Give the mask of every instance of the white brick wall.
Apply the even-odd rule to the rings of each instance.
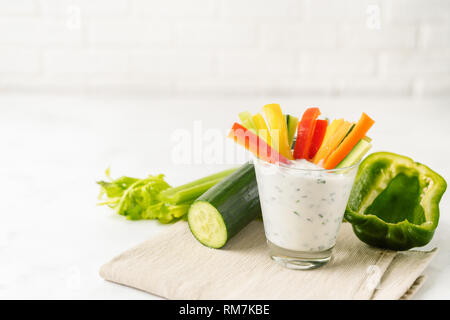
[[[412,97],[431,96],[450,96],[450,0],[138,0],[0,0],[0,92],[11,90],[138,92],[169,95],[293,95],[392,96]]]
[[[116,19],[97,19],[90,22],[86,34],[87,38],[86,41],[91,47],[109,45],[123,46],[125,50],[131,46],[168,46],[172,44],[174,40],[174,27],[168,22],[162,21],[142,20],[138,21],[130,18],[119,21]]]
[[[303,7],[309,21],[335,22],[340,23],[347,21],[358,23],[364,22],[366,18],[365,14],[369,4],[380,4],[380,1],[374,0],[341,0],[337,1],[329,0],[303,0]]]
[[[260,27],[261,41],[261,46],[270,49],[296,50],[301,49],[324,49],[324,51],[335,49],[337,46],[337,29],[335,24],[300,23],[297,22],[283,23],[278,22],[273,22],[261,23]]]
[[[416,21],[429,22],[442,21],[447,22],[450,17],[450,1],[446,0],[390,0],[385,2],[390,14],[390,19],[401,22],[418,22]]]
[[[12,1],[3,0],[1,1],[0,2],[1,6],[0,4],[1,14],[16,15],[18,14],[23,15],[30,15],[35,13],[36,12],[37,4],[35,0],[16,0]]]
[[[14,75],[21,74],[19,75],[25,77],[28,75],[38,74],[41,70],[40,63],[40,53],[35,50],[26,50],[10,48],[5,48],[2,50],[0,50],[0,74],[2,79],[7,78],[3,75],[11,74]]]
[[[234,50],[232,51],[226,51],[221,54],[218,60],[219,70],[219,75],[226,77],[254,75],[257,77],[266,77],[282,75],[290,76],[298,74],[295,57],[292,52],[284,51],[274,51],[266,52],[259,50]]]
[[[155,51],[150,50],[146,51],[142,51],[130,52],[130,72],[136,74],[145,74],[149,77],[155,77],[155,80],[163,78],[177,79],[187,77],[198,77],[211,76],[213,68],[213,57],[211,53],[206,50],[199,51],[177,50],[161,50]]]
[[[129,13],[130,9],[130,0],[34,0],[37,4],[41,13],[45,16],[67,16],[70,12],[72,7],[78,7],[83,15],[93,17],[108,17],[113,16],[119,19]],[[11,0],[1,0],[6,2]]]
[[[256,25],[244,22],[237,22],[229,21],[221,22],[212,21],[207,23],[194,21],[190,21],[186,22],[180,22],[175,24],[176,40],[179,46],[195,48],[205,48],[214,47],[218,49],[225,48],[244,48],[255,47],[257,44],[257,36]]]
[[[263,18],[278,18],[283,19],[289,17],[295,17],[299,15],[299,4],[302,2],[295,0],[275,0],[277,1],[269,0],[225,0],[216,2],[220,2],[219,14],[229,18],[234,18],[238,17],[246,19]]]
[[[194,18],[211,17],[214,15],[215,7],[215,1],[207,0],[192,0],[188,1],[172,0],[129,0],[134,14],[141,16],[160,18]]]
[[[129,57],[127,52],[122,52],[107,50],[90,50],[58,49],[56,50],[46,50],[44,54],[43,67],[46,73],[51,74],[64,74],[68,75],[73,74],[97,74],[102,73],[117,74],[126,73],[129,69]]]
[[[365,75],[370,77],[375,75],[376,58],[376,54],[366,51],[359,50],[355,55],[355,51],[346,49],[345,51],[341,50],[335,50],[328,52],[318,52],[302,53],[303,60],[301,70],[304,75],[311,75],[317,77],[347,75]]]

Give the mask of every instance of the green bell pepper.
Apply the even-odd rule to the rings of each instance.
[[[446,181],[438,174],[423,164],[418,163],[407,157],[391,153],[381,152],[369,155],[360,165],[345,213],[345,219],[352,224],[354,232],[360,240],[370,245],[391,250],[405,250],[426,245],[431,241],[439,221],[439,203],[447,187]]]

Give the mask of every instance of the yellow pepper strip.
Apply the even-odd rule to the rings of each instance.
[[[271,137],[266,123],[264,118],[263,117],[259,112],[252,117],[257,130],[257,134],[269,145],[271,145]]]
[[[270,128],[271,140],[271,146],[288,159],[293,160],[292,150],[289,145],[288,138],[288,134],[287,125],[279,104],[271,104],[263,106],[263,111],[265,114]]]
[[[344,123],[344,119],[341,119],[337,120],[333,120],[329,126],[327,128],[325,136],[321,146],[313,159],[314,164],[318,164],[320,160],[324,158],[324,157],[327,152],[327,148],[329,147],[329,143],[331,138],[335,133],[338,128]]]

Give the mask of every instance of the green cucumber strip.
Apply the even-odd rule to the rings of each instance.
[[[257,131],[256,125],[254,123],[252,115],[249,111],[245,111],[238,114],[239,117],[243,126],[252,131],[255,132]]]
[[[204,245],[213,248],[221,248],[236,234],[261,213],[260,205],[255,173],[253,164],[247,163],[199,197],[191,206],[188,212],[188,222],[191,232],[198,241]]]
[[[160,201],[171,204],[180,204],[194,200],[223,179],[231,174],[236,171],[237,167],[219,172],[215,174],[205,177],[183,185],[177,187],[169,188],[161,192],[158,197]]]
[[[352,166],[355,165],[362,160],[365,155],[370,149],[372,147],[371,143],[364,139],[361,139],[352,150],[336,168],[338,169],[341,168],[347,168]]]
[[[285,117],[288,130],[288,137],[289,145],[291,145],[292,147],[293,143],[294,137],[297,130],[297,127],[299,119],[297,117],[287,114],[286,113]]]

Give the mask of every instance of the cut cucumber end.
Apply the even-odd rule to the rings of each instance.
[[[188,223],[191,231],[194,236],[199,242],[208,247],[217,249],[223,247],[227,241],[228,236],[227,229],[221,214],[214,206],[207,202],[202,201],[198,201],[191,205],[188,214]]]

